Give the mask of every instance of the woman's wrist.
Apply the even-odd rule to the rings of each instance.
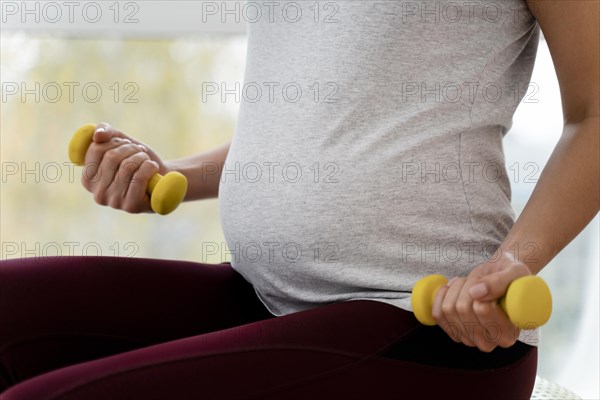
[[[178,172],[184,175],[188,180],[188,191],[184,200],[189,201],[216,198],[218,195],[221,173],[225,160],[227,156],[230,143],[224,145],[184,159],[165,161],[160,166],[161,173]]]
[[[536,274],[546,265],[542,263],[541,251],[541,247],[536,241],[530,240],[519,240],[507,239],[498,248],[492,258],[502,263],[522,263],[530,270],[532,274]]]
[[[177,166],[175,161],[166,161],[161,164],[159,164],[159,172],[161,175],[165,175],[171,172],[180,172]]]

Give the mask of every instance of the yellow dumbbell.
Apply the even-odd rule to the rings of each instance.
[[[531,275],[519,278],[511,282],[505,295],[499,301],[500,308],[507,314],[510,321],[521,328],[530,329],[544,325],[549,320],[552,310],[552,299],[550,291],[546,283],[538,276]],[[414,286],[411,299],[413,311],[416,317],[422,324],[432,326],[437,324],[432,315],[432,308],[437,291],[449,281],[441,275],[430,275],[418,281]]]
[[[156,174],[151,178],[148,184],[147,192],[151,200],[151,207],[157,214],[164,215],[171,213],[183,200],[187,191],[187,180],[185,176],[178,172],[171,172],[163,176]],[[68,152],[69,158],[73,163],[79,166],[83,166],[85,161],[85,155],[90,144],[92,143],[96,125],[92,124],[86,124],[77,130],[74,135],[69,144]]]

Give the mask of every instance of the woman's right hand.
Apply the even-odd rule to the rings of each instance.
[[[93,141],[86,152],[84,168],[81,181],[84,187],[93,194],[96,202],[101,205],[123,210],[130,213],[152,212],[150,205],[150,199],[146,192],[149,180],[156,173],[166,174],[168,169],[163,161],[153,150],[105,123],[97,124],[93,137]]]

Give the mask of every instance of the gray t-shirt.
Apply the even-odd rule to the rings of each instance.
[[[222,175],[219,194],[222,223],[233,265],[255,288],[258,296],[273,314],[282,315],[340,301],[372,298],[410,311],[411,290],[418,278],[437,273],[450,277],[467,275],[472,268],[484,262],[497,248],[514,222],[510,185],[504,162],[502,139],[511,126],[513,114],[528,89],[539,38],[539,27],[523,0],[457,2],[421,1],[250,2],[240,11],[248,22],[249,36],[245,80],[238,93],[241,101],[238,124]]]

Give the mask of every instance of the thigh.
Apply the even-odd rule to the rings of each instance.
[[[377,398],[443,398],[488,399],[528,398],[535,378],[536,353],[534,349],[524,353],[519,360],[495,369],[465,370],[428,365],[417,362],[386,357],[388,350],[420,331],[420,326],[411,313],[381,302],[358,300],[339,303],[149,347],[51,372],[24,382],[5,393],[5,400],[68,400],[83,399],[90,400],[143,398],[147,400],[173,398],[180,400],[204,398],[235,399],[317,399],[340,398],[356,399]]]
[[[49,257],[2,261],[0,266],[0,379],[15,382],[44,371],[81,361],[174,339],[195,335],[272,317],[256,296],[252,286],[227,263],[215,265],[176,261],[107,257]]]
[[[89,400],[110,398],[115,400],[137,398],[150,399],[247,398],[294,398],[293,392],[307,383],[354,368],[380,352],[418,324],[410,313],[384,303],[365,300],[358,300],[333,304],[227,329],[156,345],[50,372],[21,383],[5,393],[5,400],[21,400],[26,399],[49,400],[85,399]]]

